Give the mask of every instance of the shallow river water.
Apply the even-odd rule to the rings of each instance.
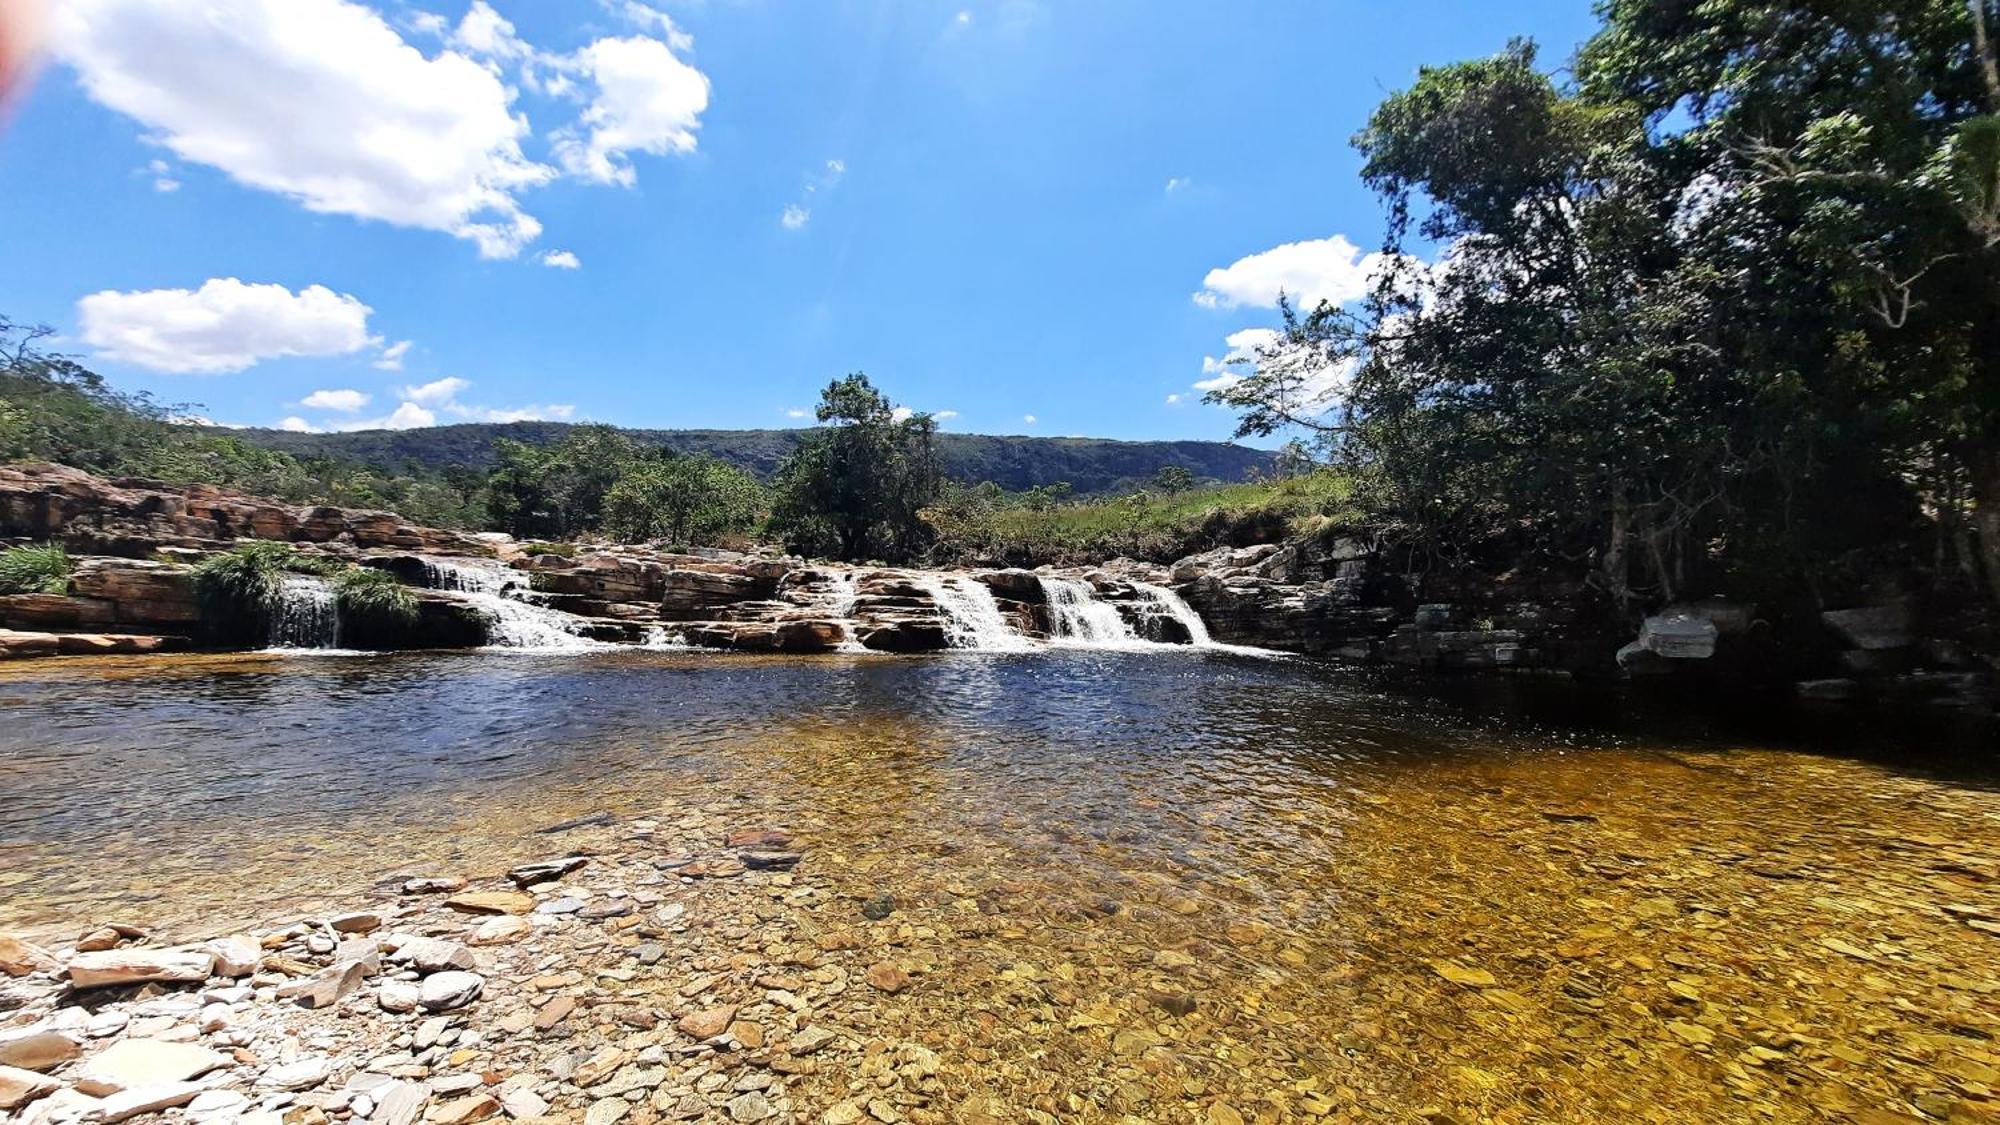
[[[400,870],[490,871],[561,848],[535,829],[583,815],[667,817],[693,807],[796,830],[809,847],[806,867],[852,900],[894,894],[905,956],[926,981],[921,1000],[895,1011],[899,1034],[937,1047],[969,1119],[1009,1120],[1005,1105],[1083,1121],[1962,1121],[2000,1120],[2000,798],[1990,781],[1714,737],[1583,734],[1548,725],[1476,720],[1468,709],[1376,689],[1313,663],[1217,653],[1069,651],[1014,655],[779,660],[630,652],[557,656],[481,654],[39,662],[0,670],[0,928],[72,936],[90,922],[130,918],[194,936],[336,900]]]

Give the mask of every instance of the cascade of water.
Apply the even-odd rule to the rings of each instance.
[[[520,573],[495,562],[465,559],[424,559],[432,588],[455,591],[494,619],[489,631],[489,648],[572,651],[606,647],[581,635],[582,622],[572,615],[524,601],[514,595],[528,588]]]
[[[1048,606],[1053,640],[1065,644],[1094,647],[1127,647],[1142,643],[1115,606],[1098,599],[1092,585],[1079,580],[1043,576],[1041,582]]]
[[[1214,647],[1214,643],[1202,618],[1183,598],[1168,588],[1152,584],[1135,582],[1134,586],[1154,604],[1154,611],[1179,623],[1188,633],[1191,644],[1196,647]]]
[[[842,629],[842,639],[836,650],[843,652],[866,652],[866,648],[860,643],[854,627],[853,612],[858,599],[858,590],[854,574],[848,570],[829,574],[828,581],[834,592],[834,600],[831,608],[834,618],[840,622]]]
[[[336,595],[330,584],[321,578],[292,575],[281,579],[278,599],[270,614],[269,645],[276,649],[332,649],[339,646],[339,619]]]
[[[1008,623],[993,594],[985,583],[961,576],[926,576],[921,581],[942,614],[948,647],[988,651],[1029,651],[1034,647],[1032,642]]]

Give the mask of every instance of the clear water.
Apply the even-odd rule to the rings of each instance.
[[[1199,1121],[1217,1103],[1250,1120],[1785,1121],[1973,1119],[1993,1102],[2000,995],[2000,926],[2000,802],[1988,773],[1945,775],[1650,719],[1617,732],[1494,715],[1493,700],[1450,702],[1377,690],[1325,665],[1165,649],[773,660],[625,650],[568,655],[422,654],[304,660],[259,656],[34,662],[0,672],[0,927],[72,935],[96,920],[139,919],[193,937],[238,918],[301,913],[408,870],[484,872],[564,846],[532,829],[589,813],[791,826],[808,844],[804,874],[835,892],[803,929],[860,925],[855,903],[883,891],[897,896],[898,958],[927,967],[918,998],[881,1009],[879,1033],[935,1046],[945,1090],[1083,1121]]]

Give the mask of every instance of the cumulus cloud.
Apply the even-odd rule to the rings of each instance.
[[[538,258],[541,264],[548,267],[565,270],[576,270],[581,268],[581,263],[579,258],[574,252],[564,250],[546,252]]]
[[[305,407],[351,413],[359,410],[371,401],[371,396],[364,392],[353,389],[320,389],[308,394],[299,404]]]
[[[314,433],[321,432],[319,428],[313,425],[304,418],[297,416],[287,416],[279,422],[277,428],[284,431],[300,433]]]
[[[801,408],[790,408],[785,411],[785,415],[789,418],[796,419],[804,419],[812,416],[812,412]]]
[[[780,217],[781,226],[788,230],[800,230],[807,226],[810,220],[811,214],[810,210],[796,204],[790,204],[785,207]]]
[[[454,400],[457,395],[471,386],[470,381],[461,378],[447,376],[426,384],[403,387],[399,393],[402,398],[415,402],[437,404]]]
[[[375,369],[387,371],[402,371],[404,358],[413,342],[409,340],[402,340],[384,347],[372,364]]]
[[[375,344],[366,324],[372,310],[357,299],[315,284],[295,293],[278,284],[248,284],[234,278],[211,279],[196,290],[103,291],[81,298],[76,309],[84,340],[102,356],[166,373],[225,373],[243,370],[266,358],[351,354]]]
[[[711,87],[705,74],[677,57],[668,43],[646,36],[600,38],[569,57],[563,66],[588,76],[597,90],[577,122],[556,135],[555,154],[566,171],[595,182],[631,186],[637,179],[629,155],[637,151],[659,155],[694,152],[700,116],[707,108]]]
[[[1289,243],[1239,259],[1228,266],[1211,269],[1203,279],[1203,288],[1192,296],[1196,304],[1209,308],[1276,307],[1281,292],[1302,309],[1312,309],[1323,301],[1338,305],[1365,297],[1389,259],[1379,252],[1364,253],[1344,236],[1336,235],[1329,238]]]
[[[636,0],[606,4],[650,34],[601,38],[571,54],[545,54],[526,42],[488,0],[476,0],[455,26],[423,12],[404,19],[405,31],[437,39],[442,48],[428,57],[371,7],[345,0],[67,0],[56,11],[53,45],[93,99],[142,123],[149,138],[183,161],[216,167],[244,185],[292,198],[311,211],[445,232],[473,242],[484,257],[511,258],[539,236],[543,226],[523,207],[522,195],[566,171],[593,181],[631,186],[637,180],[630,155],[689,153],[710,95],[707,77],[674,54],[693,45],[666,15]],[[548,158],[533,158],[523,146],[534,137],[516,98],[522,87],[541,95],[587,102],[574,122],[547,136]],[[155,189],[174,190],[179,180],[158,174]]]
[[[514,94],[492,71],[454,50],[426,59],[371,9],[344,0],[69,0],[56,10],[54,49],[76,69],[92,98],[143,123],[153,138],[183,160],[215,167],[248,186],[289,196],[310,210],[442,231],[473,241],[487,257],[510,257],[540,233],[540,223],[522,209],[516,193],[552,179],[553,170],[524,156],[521,144],[529,123],[512,109]]]
[[[1024,423],[1032,425],[1038,421],[1037,416],[1033,414],[1026,414],[1023,418]]]
[[[1186,177],[1175,176],[1170,178],[1166,181],[1165,190],[1166,194],[1172,195],[1186,188],[1190,182]]]

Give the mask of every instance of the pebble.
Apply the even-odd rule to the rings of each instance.
[[[434,974],[424,979],[420,987],[419,1002],[424,1009],[432,1011],[447,1011],[463,1007],[479,997],[485,984],[484,978],[474,973],[459,971],[448,971]]]

